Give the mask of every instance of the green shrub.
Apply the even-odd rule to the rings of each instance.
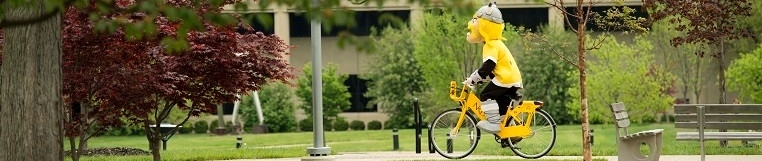
[[[333,129],[334,127],[335,131],[345,131],[349,129],[349,123],[344,118],[340,117],[339,118],[335,120],[333,124]]]
[[[370,121],[367,126],[368,126],[368,130],[380,130],[382,129],[382,125],[380,121],[374,120],[372,121]]]
[[[337,70],[338,66],[333,63],[329,63],[322,69],[323,102],[323,116],[324,122],[323,126],[325,131],[331,131],[332,121],[338,118],[340,113],[350,108],[351,103],[349,99],[351,95],[348,90],[348,88],[344,83],[347,79],[347,74],[340,74]],[[313,109],[312,104],[313,101],[312,96],[312,74],[311,63],[306,63],[302,69],[304,75],[298,78],[295,91],[295,95],[299,97],[303,103],[300,107],[309,118],[313,118],[312,113]],[[314,69],[317,70],[321,70],[321,69]]]
[[[355,120],[350,123],[350,129],[355,130],[365,130],[365,123],[363,121],[357,120]]]
[[[190,133],[194,130],[193,128],[193,124],[187,123],[185,123],[178,131],[178,133],[182,134],[186,134]]]
[[[313,123],[311,118],[307,118],[300,121],[299,122],[299,127],[300,131],[306,132],[308,131],[312,131],[313,129]]]
[[[334,121],[327,119],[323,119],[323,130],[326,131],[332,131],[333,129],[333,123]]]
[[[386,120],[388,121],[384,121],[383,125],[383,129],[390,129],[394,128],[393,123],[392,125],[392,120]]]
[[[228,133],[232,133],[233,131],[233,125],[232,121],[227,121],[225,125],[225,127],[228,132]]]
[[[214,131],[213,130],[218,128],[219,124],[219,120],[215,120],[217,119],[214,120],[211,122],[209,127],[210,131]]]
[[[200,121],[195,122],[193,126],[194,128],[193,132],[194,131],[197,134],[202,134],[207,133],[208,129],[209,129],[209,125],[207,121],[203,120],[198,120]]]
[[[267,126],[268,132],[272,133],[283,132],[293,132],[297,130],[297,121],[294,114],[296,111],[296,106],[293,100],[294,95],[292,89],[287,85],[280,82],[271,82],[264,86],[259,91],[258,96],[260,97],[262,112],[264,118],[264,122]],[[243,96],[240,108],[241,115],[245,123],[244,125],[247,129],[253,127],[259,123],[256,107],[254,104],[254,100],[252,96],[246,95],[248,96]]]

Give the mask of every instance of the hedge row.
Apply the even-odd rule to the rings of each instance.
[[[367,129],[365,122],[358,120],[354,120],[350,122],[343,119],[338,119],[330,123],[324,122],[324,131],[344,131],[351,130],[355,131],[364,130],[380,130],[384,128],[381,122],[376,120],[371,121],[367,123]],[[299,121],[299,131],[313,131],[313,124],[312,119],[303,119]]]
[[[342,118],[325,124],[324,130],[329,131],[344,131],[351,130],[355,131],[366,130],[375,130],[388,129],[388,127],[384,127],[380,121],[375,120],[368,122],[366,127],[365,121],[355,120],[349,122]],[[192,123],[187,121],[178,131],[179,134],[188,134],[190,133],[203,134],[212,132],[219,124],[217,120],[214,120],[210,123],[205,120],[201,120]],[[104,133],[104,135],[115,136],[138,135],[145,135],[143,128],[139,126],[129,125],[127,126],[113,128]],[[312,131],[312,119],[304,119],[299,122],[299,130],[304,131]],[[233,122],[227,121],[225,126],[229,133],[233,131],[232,124]]]

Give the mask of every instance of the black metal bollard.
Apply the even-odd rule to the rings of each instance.
[[[453,151],[453,146],[452,148],[453,143],[451,138],[449,133],[448,135],[447,133],[447,153],[452,153]]]
[[[591,147],[594,143],[594,131],[591,127],[590,132],[590,136],[589,134],[590,138],[590,141]]]
[[[427,138],[428,143],[428,147],[429,153],[433,153],[435,152],[433,148],[434,144],[433,146],[433,141],[431,137],[429,136],[432,136],[430,128],[427,128],[428,129],[429,137],[427,137],[428,139]],[[428,125],[428,127],[432,126],[430,125]]]
[[[418,99],[416,98],[415,97],[413,101],[414,113],[414,117],[416,129],[416,145],[415,143],[416,149],[416,154],[421,153],[421,145],[422,129],[421,131],[422,125],[422,121],[420,112],[420,108],[418,104]]]
[[[393,149],[394,151],[399,150],[399,145],[398,134],[398,130],[397,128],[393,128],[393,134],[392,132],[393,138]]]
[[[237,136],[236,141],[236,148],[240,148],[242,145],[242,137],[241,136]]]

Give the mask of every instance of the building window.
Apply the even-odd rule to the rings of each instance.
[[[348,87],[348,91],[352,94],[350,98],[351,105],[350,109],[349,109],[344,112],[377,112],[377,106],[369,104],[370,98],[365,97],[364,93],[368,90],[366,85],[368,81],[364,79],[359,78],[358,75],[353,74],[348,76],[347,80],[343,83]]]
[[[380,30],[392,23],[387,18],[392,16],[398,18],[403,23],[407,23],[410,18],[410,10],[389,10],[387,11],[354,11],[356,26],[350,28],[335,26],[331,28],[330,32],[326,32],[325,28],[322,28],[322,36],[328,36],[326,37],[337,36],[342,31],[347,31],[356,36],[366,36],[370,35],[370,30],[372,26],[376,26],[376,28]],[[302,13],[289,13],[290,29],[291,37],[311,37],[310,23]]]
[[[244,18],[247,22],[255,31],[259,31],[266,35],[270,35],[274,34],[274,22],[269,22],[271,23],[267,26],[259,21],[256,17],[257,14],[263,15],[265,16],[269,16],[270,20],[274,21],[273,17],[275,17],[273,13],[249,13],[247,14],[243,14]],[[241,33],[240,29],[238,32]]]
[[[527,29],[531,29],[533,31],[537,31],[543,25],[547,24],[549,21],[548,8],[501,8],[500,10],[506,23],[508,23],[516,27],[520,27],[522,26]]]

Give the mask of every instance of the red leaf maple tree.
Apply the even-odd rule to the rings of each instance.
[[[64,15],[63,44],[63,65],[64,93],[66,97],[68,118],[66,127],[68,136],[79,135],[96,121],[98,125],[113,126],[121,125],[119,118],[128,118],[130,122],[144,127],[154,159],[160,160],[159,147],[162,138],[170,137],[178,128],[168,134],[160,133],[159,127],[149,127],[164,122],[172,110],[180,110],[187,111],[187,116],[179,125],[183,124],[192,116],[216,111],[218,104],[236,101],[235,95],[258,89],[269,81],[280,81],[284,82],[295,77],[292,73],[293,69],[283,57],[291,48],[275,35],[265,35],[260,32],[255,32],[248,26],[244,34],[236,33],[237,25],[216,26],[208,19],[203,19],[204,31],[190,31],[186,36],[189,46],[187,50],[170,53],[166,46],[161,43],[162,38],[175,37],[182,20],[171,20],[165,17],[157,17],[154,21],[158,29],[155,34],[137,39],[125,34],[125,28],[117,28],[114,33],[98,33],[94,31],[95,21],[88,16],[97,10],[95,5],[84,9],[69,8]],[[196,2],[188,0],[166,0],[167,5],[190,7],[200,15],[210,12],[220,12],[222,8],[210,8],[206,1]],[[124,11],[98,17],[100,19],[124,19],[128,21],[144,18],[139,12]],[[118,8],[125,8],[139,2],[127,0],[117,0],[114,4]],[[233,4],[233,0],[228,0],[224,3]],[[75,108],[74,104],[80,104],[80,109]]]

